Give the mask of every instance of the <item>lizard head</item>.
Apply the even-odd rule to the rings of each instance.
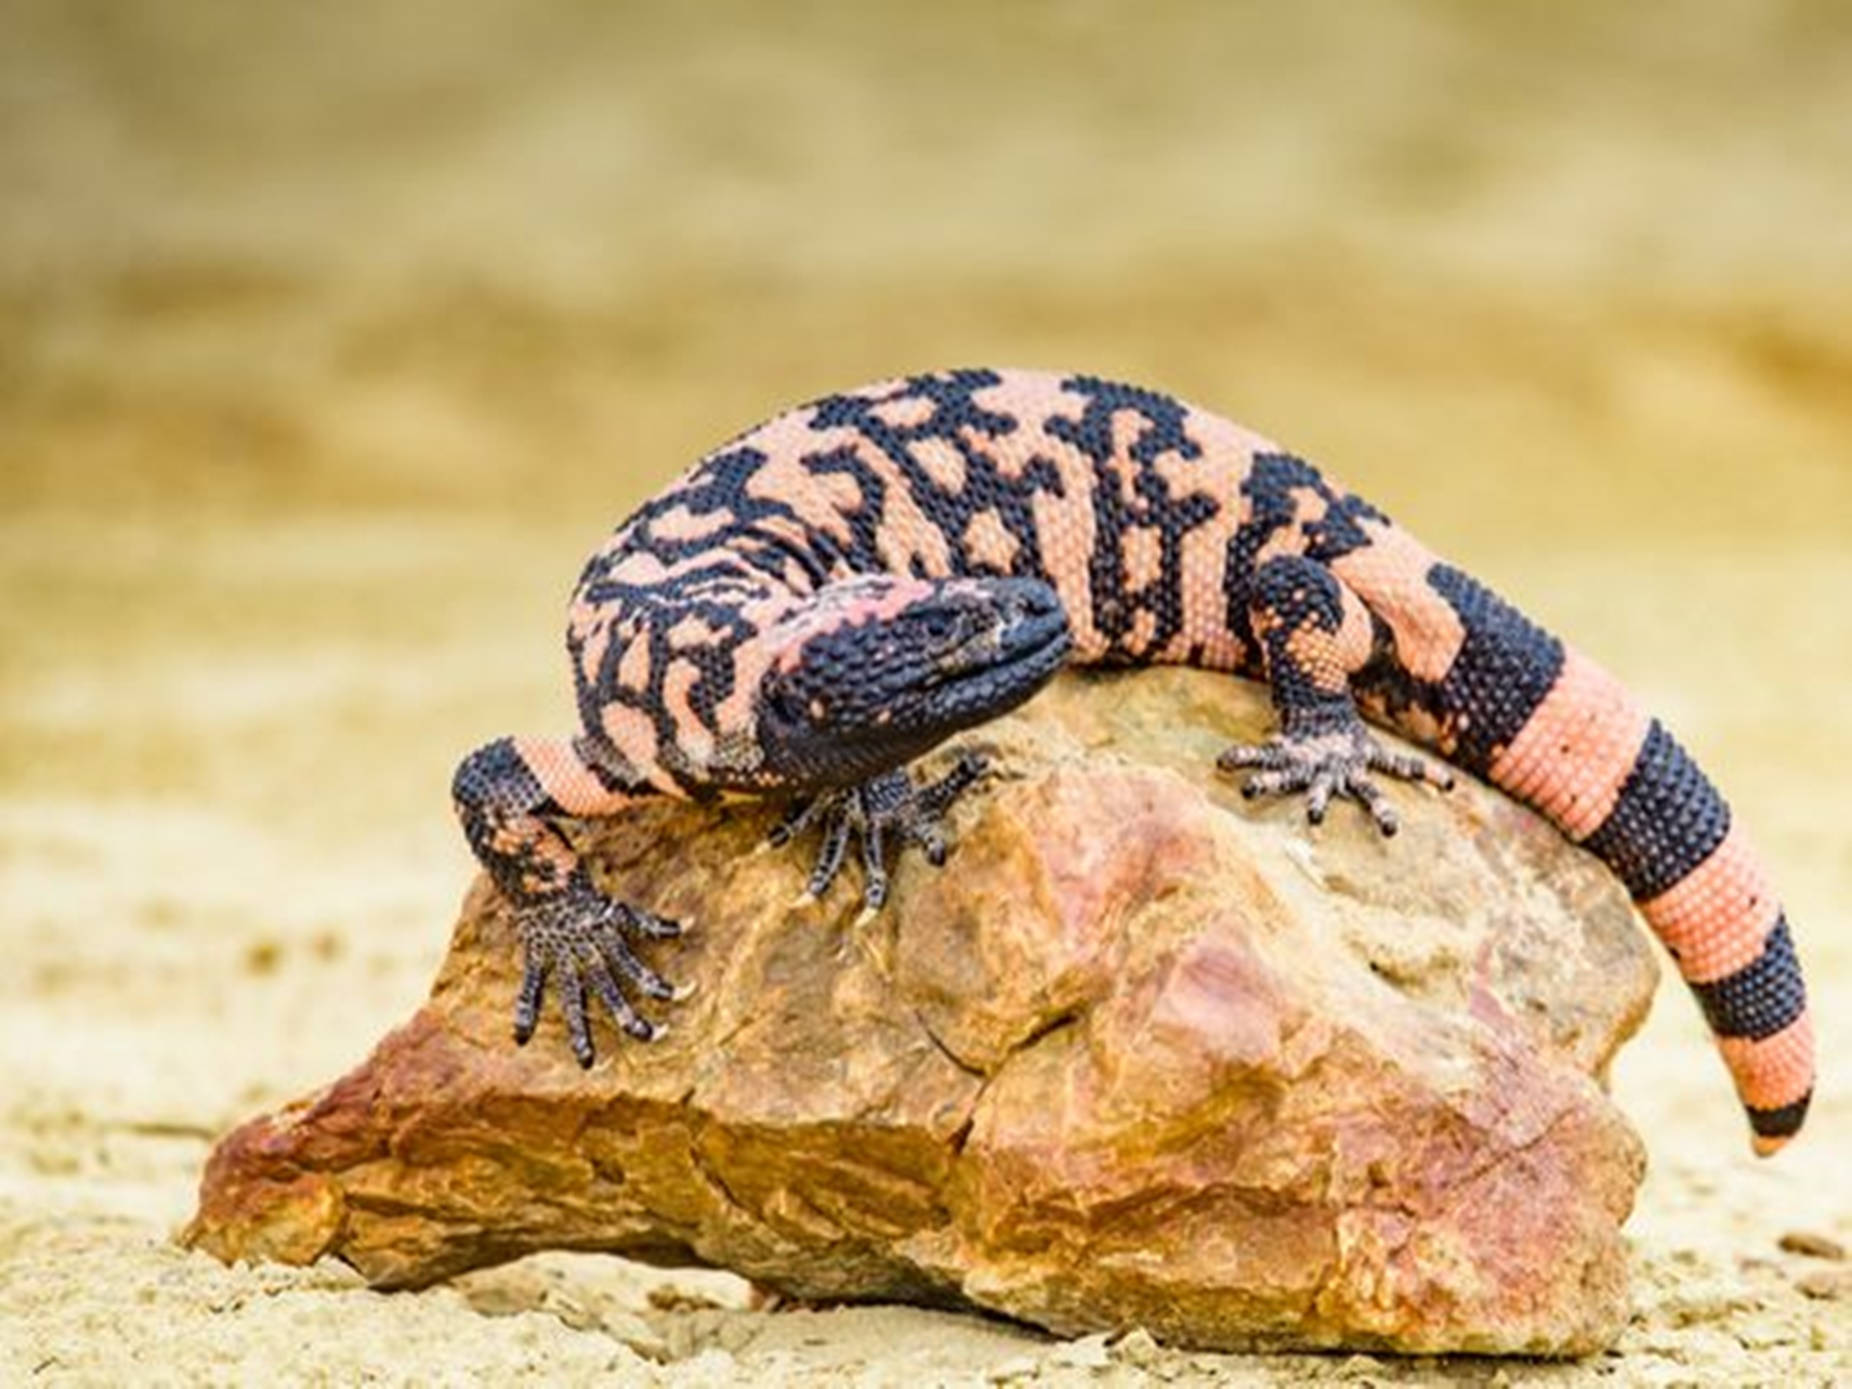
[[[1053,588],[1037,580],[1008,578],[919,580],[887,576],[867,576],[828,585],[782,621],[773,635],[777,649],[760,684],[757,727],[767,769],[795,789],[849,785],[899,767],[953,734],[996,717],[1024,702],[1050,679],[1068,655],[1070,639],[1065,612]]]

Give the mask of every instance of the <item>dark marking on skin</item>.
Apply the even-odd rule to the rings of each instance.
[[[1786,1138],[1797,1134],[1802,1127],[1813,1095],[1811,1091],[1796,1102],[1774,1108],[1745,1107],[1753,1133],[1765,1138]]]
[[[1453,567],[1436,563],[1426,581],[1460,615],[1466,638],[1453,664],[1439,686],[1438,706],[1454,737],[1449,759],[1475,773],[1484,774],[1498,754],[1518,735],[1555,684],[1565,660],[1562,643],[1480,583]]]
[[[849,510],[839,512],[851,535],[847,548],[833,535],[817,532],[813,541],[827,558],[833,574],[885,572],[879,549],[879,530],[887,505],[887,483],[869,462],[852,446],[847,445],[803,456],[804,467],[815,477],[845,476],[854,483],[858,500]]]
[[[1185,429],[1189,408],[1171,396],[1093,377],[1077,376],[1062,381],[1063,390],[1083,396],[1086,406],[1078,422],[1056,417],[1044,425],[1049,435],[1075,446],[1094,463],[1094,545],[1089,564],[1094,626],[1108,641],[1107,662],[1133,663],[1152,650],[1164,649],[1183,627],[1182,544],[1186,535],[1220,512],[1223,503],[1206,492],[1192,491],[1177,497],[1155,463],[1166,454],[1194,461],[1202,456],[1202,447]],[[1159,574],[1134,591],[1125,568],[1125,538],[1134,527],[1155,531],[1159,545]],[[1114,433],[1115,419],[1128,414],[1140,421],[1140,429],[1126,456],[1134,465],[1129,496],[1115,465],[1118,456]],[[1154,619],[1150,634],[1134,643],[1131,639],[1144,612]]]
[[[1677,884],[1710,855],[1729,831],[1732,816],[1726,803],[1680,745],[1658,720],[1654,720],[1609,816],[1582,844],[1612,869],[1637,901],[1649,900]]]
[[[1309,558],[1327,564],[1372,543],[1360,523],[1367,519],[1387,525],[1390,519],[1367,502],[1334,488],[1316,467],[1299,457],[1286,452],[1256,453],[1239,488],[1248,513],[1228,543],[1224,567],[1225,622],[1247,650],[1254,650],[1255,639],[1250,623],[1253,582],[1261,551],[1281,532],[1297,527],[1302,531],[1298,548]],[[1301,519],[1299,492],[1310,492],[1322,501],[1324,515],[1316,519]]]
[[[1242,491],[1256,501],[1256,512],[1264,511],[1272,528],[1298,520],[1292,492],[1307,489],[1322,501],[1322,515],[1303,520],[1306,556],[1327,564],[1370,545],[1370,537],[1360,524],[1364,519],[1387,525],[1390,519],[1363,499],[1337,490],[1314,466],[1297,456],[1281,453],[1256,455]]]
[[[1001,377],[992,371],[957,371],[940,375],[914,376],[894,391],[876,399],[853,395],[831,396],[815,404],[815,429],[851,429],[902,472],[910,499],[939,532],[952,556],[951,573],[979,576],[996,571],[972,561],[965,536],[972,517],[991,509],[1016,547],[1010,577],[1046,577],[1041,541],[1034,514],[1034,498],[1042,492],[1062,496],[1062,480],[1051,459],[1032,458],[1019,477],[1005,479],[996,456],[978,441],[1007,440],[1021,429],[1017,417],[979,406],[973,393],[999,385]],[[856,572],[878,572],[882,567],[875,540],[885,508],[886,484],[852,448],[806,456],[805,465],[814,473],[846,472],[856,479],[862,497],[859,507],[847,516],[857,541],[846,559]],[[955,490],[941,486],[917,456],[917,446],[931,440],[956,450],[966,468],[963,485]],[[880,416],[879,408],[910,400],[929,403],[929,412],[917,423],[896,426]]]
[[[1713,1032],[1722,1037],[1742,1037],[1758,1040],[1772,1036],[1794,1023],[1806,1009],[1806,996],[1785,915],[1771,931],[1763,953],[1744,968],[1720,980],[1690,985]]]
[[[656,593],[660,618],[643,624],[633,640],[647,644],[646,685],[641,691],[624,686],[616,674],[627,656],[629,644],[614,635],[606,644],[596,673],[588,679],[583,667],[581,643],[575,633],[567,634],[582,728],[594,747],[614,756],[603,731],[603,711],[613,705],[634,709],[650,720],[660,749],[676,746],[681,731],[665,696],[665,682],[674,664],[685,661],[699,673],[688,693],[688,704],[709,734],[720,734],[718,707],[734,692],[738,648],[760,634],[743,618],[740,604],[706,591],[690,596]],[[658,761],[692,800],[711,800],[719,792],[671,758]],[[694,617],[718,635],[709,642],[676,648],[669,638],[677,623]],[[648,591],[627,589],[609,594],[606,601],[650,602]],[[743,598],[758,597],[765,591],[762,584],[739,583],[734,590]]]
[[[547,793],[516,750],[514,739],[503,737],[480,747],[460,764],[453,778],[452,793],[470,848],[502,890],[518,898],[525,895],[525,881],[544,880],[550,875],[539,843],[527,840],[509,850],[505,832],[514,820],[528,818],[543,832],[559,839],[559,832],[545,823],[548,818],[564,815],[563,809]]]
[[[644,503],[604,547],[590,558],[581,576],[578,588],[597,600],[600,580],[623,559],[640,550],[668,565],[696,556],[713,555],[718,563],[737,562],[750,550],[753,527],[776,521],[797,526],[799,517],[787,502],[750,495],[748,482],[769,460],[758,448],[743,446],[709,456],[693,467],[679,485]],[[724,516],[724,525],[694,539],[657,534],[654,522],[682,509],[697,517]]]
[[[648,794],[648,783],[625,758],[608,744],[601,734],[596,739],[584,731],[572,739],[574,753],[604,791],[631,797]]]
[[[1303,556],[1277,556],[1260,567],[1254,582],[1254,608],[1266,632],[1262,640],[1267,657],[1268,681],[1286,735],[1313,736],[1360,723],[1348,689],[1334,691],[1322,688],[1296,659],[1290,645],[1295,634],[1310,626],[1334,636],[1343,624],[1343,601],[1339,581],[1328,569]]]
[[[1294,491],[1309,490],[1330,502],[1332,490],[1315,467],[1298,457],[1287,453],[1256,453],[1238,490],[1248,512],[1227,544],[1224,568],[1225,625],[1239,638],[1243,650],[1255,650],[1255,638],[1250,621],[1253,598],[1253,585],[1261,551],[1278,534],[1299,524],[1299,505]]]

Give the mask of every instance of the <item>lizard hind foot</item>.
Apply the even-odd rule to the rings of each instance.
[[[582,1068],[589,1068],[595,1059],[587,1001],[588,992],[597,997],[616,1023],[628,1036],[647,1043],[663,1035],[667,1028],[643,1016],[630,999],[632,991],[662,1002],[684,999],[690,990],[676,987],[638,957],[632,942],[676,938],[682,931],[677,923],[602,895],[580,871],[565,889],[516,904],[515,918],[523,949],[523,976],[514,1011],[513,1036],[524,1046],[537,1028],[547,985],[552,980],[574,1056]]]
[[[1399,818],[1370,774],[1375,771],[1400,780],[1425,783],[1443,791],[1454,785],[1452,774],[1422,758],[1385,749],[1360,723],[1315,733],[1282,734],[1259,744],[1235,744],[1218,756],[1216,767],[1225,772],[1254,771],[1240,786],[1244,798],[1304,793],[1308,822],[1321,824],[1333,797],[1351,798],[1360,804],[1386,838],[1399,830]]]
[[[990,772],[989,762],[981,753],[964,754],[948,771],[932,781],[916,784],[904,769],[896,769],[851,786],[835,789],[795,803],[767,838],[774,847],[788,844],[814,825],[821,828],[822,842],[802,900],[821,898],[841,872],[852,839],[858,840],[864,872],[864,912],[878,912],[887,899],[890,887],[886,849],[892,842],[919,847],[933,866],[943,865],[949,848],[940,822],[956,799]]]

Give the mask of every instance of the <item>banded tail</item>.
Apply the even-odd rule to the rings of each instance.
[[[1756,1153],[1767,1156],[1783,1146],[1802,1126],[1813,1089],[1814,1041],[1803,979],[1787,922],[1758,855],[1717,790],[1668,731],[1608,671],[1559,642],[1483,589],[1474,597],[1501,610],[1486,627],[1506,638],[1492,645],[1541,657],[1552,677],[1522,717],[1514,735],[1489,757],[1484,769],[1492,782],[1545,814],[1571,839],[1599,857],[1620,878],[1697,998],[1747,1113]]]

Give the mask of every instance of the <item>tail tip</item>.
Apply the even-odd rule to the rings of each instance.
[[[1797,1101],[1774,1108],[1746,1107],[1752,1131],[1752,1146],[1758,1157],[1770,1156],[1781,1149],[1801,1131],[1813,1093],[1810,1088]]]

